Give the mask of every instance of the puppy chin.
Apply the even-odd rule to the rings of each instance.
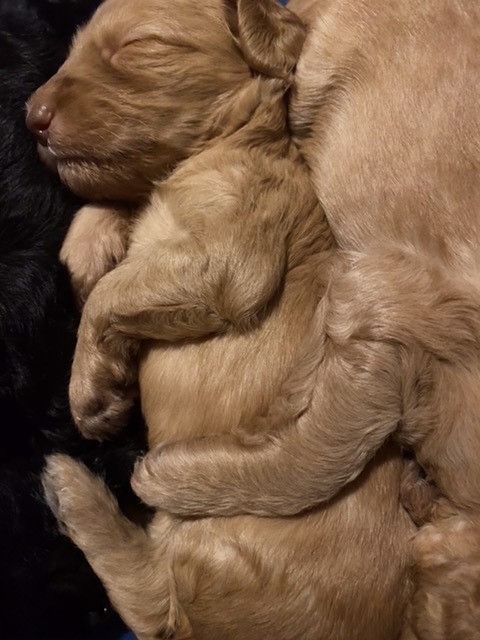
[[[47,168],[54,172],[57,172],[58,165],[58,161],[56,157],[49,148],[39,143],[37,145],[37,151],[40,158]]]
[[[63,183],[74,193],[84,199],[97,202],[113,202],[139,205],[145,200],[152,186],[141,183],[135,184],[131,181],[119,181],[112,176],[112,180],[108,179],[106,169],[91,162],[69,160],[65,162],[57,161],[57,171]]]

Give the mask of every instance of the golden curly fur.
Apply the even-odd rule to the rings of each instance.
[[[309,35],[297,69],[291,112],[291,127],[312,172],[314,187],[339,246],[328,289],[319,306],[302,352],[266,416],[258,416],[231,435],[172,444],[149,454],[136,471],[134,487],[146,502],[180,515],[221,514],[292,515],[332,497],[358,474],[390,435],[410,449],[446,497],[414,541],[415,590],[404,638],[427,640],[479,639],[480,476],[477,459],[480,448],[480,297],[478,275],[480,189],[479,168],[480,5],[474,0],[292,0],[290,5],[310,21]],[[257,428],[265,435],[251,443],[248,434]]]
[[[422,476],[416,463],[412,461],[404,470],[401,487],[402,502],[421,529],[414,539],[412,559],[412,575],[415,591],[407,612],[402,640],[479,640],[480,633],[480,514],[458,510],[430,483]]]
[[[327,293],[322,299],[303,349],[305,354],[292,366],[292,380],[285,382],[268,415],[259,419],[266,438],[251,448],[245,439],[227,436],[174,444],[151,456],[137,473],[140,495],[152,504],[179,514],[294,514],[328,499],[359,474],[373,454],[392,434],[403,446],[413,449],[418,460],[445,495],[460,507],[477,509],[480,505],[480,476],[477,456],[480,446],[480,293],[478,280],[480,239],[480,114],[478,107],[480,86],[480,5],[474,0],[357,0],[319,1],[319,8],[298,66],[291,113],[291,126],[312,172],[314,186],[338,245]]]
[[[41,154],[74,190],[92,199],[132,203],[135,218],[126,226],[101,204],[96,237],[95,208],[74,224],[62,256],[75,274],[81,297],[86,299],[72,375],[71,400],[78,426],[88,437],[102,437],[121,425],[138,381],[151,447],[184,438],[229,432],[268,409],[291,365],[324,290],[333,244],[323,213],[312,190],[309,174],[291,141],[286,120],[285,96],[304,35],[299,19],[272,0],[241,0],[234,2],[182,0],[107,0],[76,40],[65,66],[29,102],[29,124],[33,129],[46,104],[52,117],[41,137]],[[391,640],[399,635],[404,607],[411,592],[407,575],[408,545],[415,528],[398,500],[403,461],[394,446],[382,449],[362,475],[331,504],[292,518],[236,517],[180,520],[158,511],[146,530],[124,518],[102,481],[67,456],[51,457],[45,472],[45,489],[55,513],[108,589],[112,602],[140,640],[164,637],[270,640]],[[94,285],[95,280],[126,253],[125,259]],[[111,225],[116,251],[109,249],[107,226]],[[251,444],[262,435],[252,431]]]

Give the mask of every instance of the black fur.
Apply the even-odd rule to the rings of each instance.
[[[24,103],[32,92],[55,72],[66,56],[69,41],[77,25],[87,19],[99,0],[0,0],[0,435],[0,639],[5,640],[75,640],[94,630],[102,640],[109,640],[109,630],[119,626],[118,620],[111,610],[102,587],[79,551],[59,532],[42,496],[40,478],[45,454],[54,451],[70,452],[106,477],[121,499],[130,500],[129,477],[131,465],[143,447],[141,421],[136,419],[118,441],[100,445],[83,440],[74,427],[68,410],[67,387],[77,320],[67,275],[56,260],[71,216],[82,204],[63,188],[56,177],[45,169],[37,157],[34,142],[24,125]]]

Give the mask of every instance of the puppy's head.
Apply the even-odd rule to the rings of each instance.
[[[149,193],[152,183],[193,152],[211,135],[213,122],[224,122],[226,113],[238,111],[236,98],[255,73],[281,77],[291,73],[303,41],[303,30],[298,20],[274,0],[139,0],[105,0],[86,27],[77,34],[68,58],[56,75],[33,95],[27,106],[27,125],[38,138],[41,157],[73,191],[89,199],[138,201]]]

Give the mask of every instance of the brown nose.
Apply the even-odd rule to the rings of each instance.
[[[48,144],[48,130],[53,118],[53,111],[47,105],[43,104],[39,106],[33,105],[28,110],[26,120],[26,126],[37,138],[40,143],[45,146]]]

